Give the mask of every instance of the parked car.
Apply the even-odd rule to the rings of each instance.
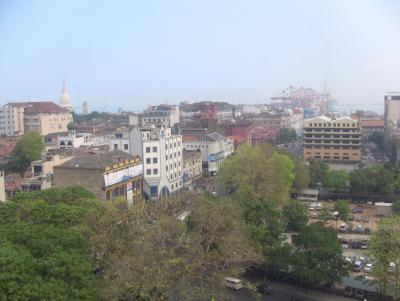
[[[224,283],[227,288],[229,288],[237,290],[241,289],[243,286],[243,282],[239,279],[238,279],[231,277],[228,277],[224,278]]]
[[[353,270],[353,271],[358,272],[360,272],[362,269],[364,265],[364,262],[359,260],[358,260],[354,263]]]
[[[369,227],[365,227],[364,232],[367,234],[371,233],[370,232],[370,228]]]
[[[347,232],[348,228],[346,223],[342,223],[338,229],[338,231],[343,233]]]
[[[353,241],[352,244],[352,248],[355,249],[360,249],[361,247],[361,242],[357,241]]]
[[[257,292],[263,295],[268,295],[272,293],[272,287],[265,283],[260,283],[262,284],[257,285],[256,290],[257,288]]]
[[[365,231],[363,225],[359,224],[356,226],[356,232],[359,233],[364,233]]]
[[[363,240],[365,241],[362,241],[361,245],[361,249],[368,249],[368,240]]]
[[[369,222],[369,218],[366,216],[365,215],[362,219],[363,222]]]
[[[361,216],[357,215],[356,217],[355,215],[355,221],[357,222],[361,222],[362,220]]]
[[[364,270],[366,273],[370,273],[372,271],[372,267],[373,267],[372,263],[367,263],[364,269]]]

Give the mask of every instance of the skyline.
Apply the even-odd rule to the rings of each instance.
[[[79,108],[84,100],[88,100],[90,110],[102,110],[115,111],[120,107],[130,110],[138,111],[151,104],[206,100],[248,104],[263,103],[290,85],[310,87],[320,92],[326,84],[330,93],[342,103],[357,105],[382,103],[385,92],[400,90],[396,72],[400,67],[400,60],[396,52],[400,43],[394,38],[400,34],[398,17],[399,5],[394,1],[326,1],[322,3],[312,0],[295,3],[286,0],[278,3],[259,1],[246,2],[236,1],[169,2],[149,1],[145,3],[120,1],[115,4],[90,1],[34,1],[29,3],[18,1],[0,1],[0,104],[21,100],[51,100],[58,103],[63,80],[67,79],[69,93],[74,107]]]

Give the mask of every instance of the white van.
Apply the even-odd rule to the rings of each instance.
[[[229,288],[237,290],[241,289],[243,286],[243,282],[241,280],[231,277],[225,277],[224,280],[224,285]]]

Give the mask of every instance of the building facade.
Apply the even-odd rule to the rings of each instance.
[[[304,156],[305,159],[313,158],[316,159],[322,159],[328,161],[353,162],[359,161],[361,158],[361,128],[359,120],[356,120],[349,117],[331,118],[324,116],[314,118],[305,120],[303,132]]]
[[[177,129],[179,125],[180,119],[179,106],[161,105],[157,106],[151,106],[147,109],[143,111],[143,113],[140,117],[140,126],[147,127],[154,126],[157,128],[165,127],[163,128],[171,128],[173,131],[173,133],[177,133]]]
[[[203,169],[207,170],[210,174],[216,174],[218,171],[220,166],[225,158],[233,153],[234,149],[234,145],[232,140],[216,132],[199,137],[193,136],[184,136],[184,149],[191,151],[199,150],[202,154]]]
[[[254,125],[260,125],[265,127],[276,128],[293,128],[299,134],[301,134],[303,125],[303,109],[286,109],[284,110],[273,110],[265,111],[259,114],[250,114],[245,116],[246,120],[250,122]]]
[[[24,108],[18,106],[16,107],[8,105],[0,107],[0,136],[15,136],[20,135],[24,133]]]
[[[8,126],[2,128],[2,134],[10,136],[22,134],[31,131],[35,131],[42,135],[67,131],[67,126],[72,120],[72,114],[67,110],[59,106],[52,102],[17,102],[15,103],[9,103],[2,107],[1,121]]]
[[[183,153],[182,136],[172,134],[171,128],[142,128],[134,127],[130,133],[130,154],[139,156],[143,158],[144,190],[148,197],[152,199],[167,196],[180,190],[183,186]]]
[[[59,187],[78,186],[82,186],[93,193],[100,199],[105,200],[111,204],[117,198],[121,197],[127,199],[130,204],[134,204],[142,198],[143,172],[143,164],[139,157],[134,157],[122,151],[116,150],[104,154],[86,153],[78,154],[72,159],[60,165],[53,167],[54,173],[54,186]]]
[[[392,161],[398,166],[400,162],[400,114],[400,92],[391,92],[384,96],[384,139],[385,149],[389,155]]]
[[[57,140],[58,145],[59,149],[69,149],[78,148],[81,146],[88,146],[93,144],[93,135],[89,133],[77,133],[74,131],[69,131],[68,134],[62,134],[58,135]]]
[[[202,177],[202,156],[201,151],[197,150],[198,151],[193,151],[183,150],[183,185],[186,189],[191,190],[196,186],[196,182]]]

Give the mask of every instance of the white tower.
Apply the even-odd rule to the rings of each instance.
[[[60,99],[60,106],[70,111],[71,113],[73,110],[73,108],[69,98],[69,95],[67,91],[66,85],[66,81],[64,78],[62,93]]]
[[[83,115],[87,115],[89,112],[88,103],[85,99],[85,101],[83,101],[82,106],[82,113]]]

